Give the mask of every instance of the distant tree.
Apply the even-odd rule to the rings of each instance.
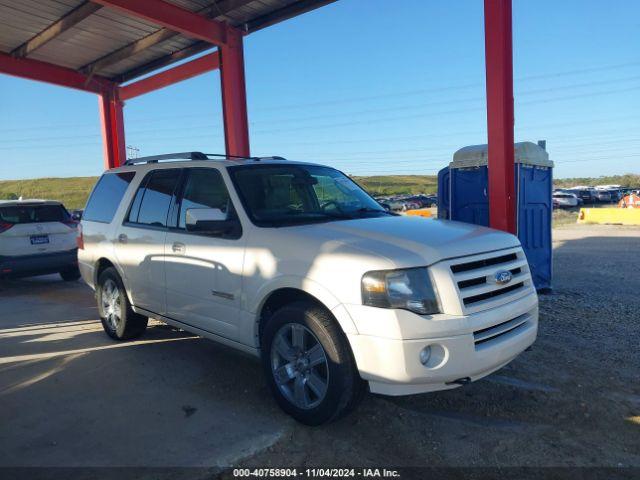
[[[19,199],[19,197],[16,193],[10,192],[6,193],[1,194],[0,198],[1,198],[4,200],[15,200]]]

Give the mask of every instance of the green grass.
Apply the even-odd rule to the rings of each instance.
[[[420,194],[418,193],[433,194],[437,193],[437,176],[412,175],[397,175],[392,176],[357,176],[351,177],[373,195]]]
[[[552,219],[553,227],[558,227],[571,224],[576,224],[578,216],[579,208],[571,209],[553,209]]]
[[[24,180],[16,180],[0,181],[0,199],[35,198],[54,200],[60,201],[69,209],[83,208],[90,192],[98,177],[72,177],[70,178],[44,178]]]

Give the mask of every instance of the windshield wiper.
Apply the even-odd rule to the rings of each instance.
[[[363,207],[356,210],[357,213],[382,213],[388,215],[392,214],[391,213],[386,211],[387,210],[380,209],[376,209],[368,207]]]

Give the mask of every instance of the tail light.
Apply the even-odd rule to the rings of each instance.
[[[82,225],[76,222],[77,228],[76,244],[78,249],[83,250],[84,248],[84,241],[83,236]]]
[[[15,224],[7,222],[3,221],[0,221],[0,233],[2,233],[10,229]]]

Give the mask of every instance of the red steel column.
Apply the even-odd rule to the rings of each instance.
[[[516,204],[514,170],[514,119],[513,86],[512,31],[512,0],[484,0],[486,80],[488,140],[489,211],[490,227],[516,234]]]
[[[118,98],[118,89],[116,87],[99,94],[99,105],[103,143],[105,169],[115,168],[123,164],[126,159],[126,151],[124,131],[123,106],[123,102]]]
[[[226,155],[250,156],[245,77],[243,51],[243,41],[241,32],[230,27],[227,32],[227,44],[219,47],[220,57],[220,70],[225,141]]]

